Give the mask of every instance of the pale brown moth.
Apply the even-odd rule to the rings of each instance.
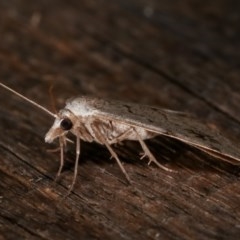
[[[0,83],[1,86],[41,109],[56,119],[45,137],[45,142],[50,143],[59,138],[61,158],[60,159],[60,165],[57,176],[61,173],[64,163],[64,148],[68,140],[66,136],[69,132],[76,136],[76,156],[73,180],[68,192],[73,189],[77,176],[78,162],[80,154],[80,140],[91,142],[95,141],[100,144],[105,145],[130,183],[130,179],[120,160],[111,145],[126,140],[134,140],[139,142],[144,152],[143,157],[149,157],[149,165],[152,161],[163,170],[172,171],[158,162],[150,151],[144,141],[157,135],[164,135],[174,139],[177,139],[223,160],[236,164],[240,164],[240,151],[230,141],[215,131],[186,114],[151,106],[141,105],[134,103],[127,103],[120,101],[107,100],[83,96],[69,99],[66,103],[65,107],[55,114],[47,109],[5,85]]]

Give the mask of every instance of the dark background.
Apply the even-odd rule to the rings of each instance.
[[[37,1],[0,1],[0,73],[1,81],[46,107],[52,109],[51,99],[48,92],[52,85],[57,108],[63,107],[66,99],[73,96],[85,94],[153,105],[192,113],[211,127],[218,129],[237,146],[239,145],[240,129],[239,103],[240,99],[239,65],[240,59],[240,37],[239,33],[240,11],[239,1],[220,0],[216,1],[184,0],[180,1],[172,0],[127,0]],[[238,239],[240,232],[240,206],[239,167],[224,163],[184,144],[161,137],[147,142],[157,159],[178,172],[169,173],[148,164],[146,160],[139,161],[139,144],[130,142],[115,148],[134,184],[129,186],[115,161],[111,159],[107,149],[96,144],[83,143],[77,182],[73,192],[69,197],[63,200],[72,178],[74,159],[74,146],[69,147],[64,172],[58,182],[53,183],[58,167],[59,153],[47,153],[47,149],[57,147],[44,144],[44,136],[54,119],[1,88],[0,91],[0,232],[3,239]]]

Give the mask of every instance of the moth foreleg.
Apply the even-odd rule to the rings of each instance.
[[[62,170],[64,163],[64,151],[66,144],[65,138],[62,136],[60,137],[59,137],[60,153],[60,163],[59,167],[56,177],[55,181],[58,177],[59,177],[62,171]]]
[[[55,152],[60,151],[60,163],[59,168],[57,174],[55,178],[55,182],[56,182],[62,171],[62,170],[64,163],[64,150],[66,145],[66,141],[64,137],[62,136],[60,136],[59,139],[59,147],[58,147],[54,149],[49,149],[46,151],[51,152]]]
[[[80,154],[80,139],[77,135],[76,138],[76,156],[74,168],[74,173],[71,186],[69,188],[68,192],[66,196],[68,196],[71,192],[73,188],[76,181],[78,170],[78,165]]]
[[[150,159],[149,160],[148,165],[150,165],[152,161],[153,162],[159,167],[167,171],[172,172],[173,172],[173,170],[164,166],[158,162],[145,143],[141,138],[137,131],[136,130],[135,128],[134,130],[136,133],[136,135],[141,146],[144,152],[144,154],[142,158],[146,156]]]

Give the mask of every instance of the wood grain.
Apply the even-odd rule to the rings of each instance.
[[[54,93],[57,109],[63,107],[66,99],[73,96],[85,94],[160,106],[167,108],[193,113],[212,128],[216,128],[237,145],[240,137],[239,110],[240,87],[239,82],[239,3],[235,1],[220,0],[216,2],[200,1],[150,1],[115,1],[102,0],[82,1],[42,1],[34,2],[14,0],[10,2],[0,2],[0,73],[1,81],[46,107],[51,108],[51,102],[48,91],[50,86],[54,83]],[[69,145],[64,172],[58,182],[54,182],[59,162],[59,154],[46,151],[57,146],[44,144],[44,136],[54,119],[0,88],[0,128],[1,132],[0,145],[0,235],[2,239],[238,239],[240,232],[240,189],[238,184],[240,168],[220,161],[186,145],[163,137],[159,137],[147,142],[157,159],[178,172],[169,173],[152,166],[147,166],[147,160],[139,160],[140,148],[137,143],[129,142],[115,148],[134,184],[128,185],[120,170],[105,148],[96,144],[82,143],[78,178],[73,193],[66,199],[62,200],[71,181],[74,159],[74,145]]]

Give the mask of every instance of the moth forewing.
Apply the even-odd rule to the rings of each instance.
[[[126,140],[135,140],[139,142],[144,152],[144,156],[149,157],[149,163],[153,162],[165,170],[170,171],[172,170],[160,164],[151,153],[144,141],[146,139],[151,138],[157,135],[164,135],[179,140],[217,157],[235,164],[240,162],[240,151],[229,141],[217,132],[202,124],[196,119],[187,114],[175,111],[149,106],[102,99],[83,96],[83,97],[72,98],[67,101],[64,109],[60,110],[58,114],[54,114],[47,109],[5,85],[0,82],[0,86],[15,94],[39,108],[55,118],[54,123],[45,136],[45,141],[50,143],[58,137],[60,145],[60,165],[57,176],[60,175],[64,162],[64,148],[68,139],[66,136],[69,131],[76,136],[76,155],[73,180],[69,190],[71,191],[75,183],[77,175],[78,163],[80,152],[80,139],[90,142],[95,141],[106,146],[112,156],[116,161],[129,182],[130,179],[120,160],[111,145]]]
[[[179,140],[224,160],[228,161],[232,160],[232,163],[236,164],[240,164],[240,153],[239,148],[223,136],[217,131],[212,129],[206,125],[199,122],[199,120],[188,114],[183,114],[173,111],[150,106],[134,104],[130,103],[124,103],[117,101],[106,101],[100,106],[98,106],[98,113],[99,117],[125,124],[134,127],[140,127],[148,131],[156,134],[163,135]]]

